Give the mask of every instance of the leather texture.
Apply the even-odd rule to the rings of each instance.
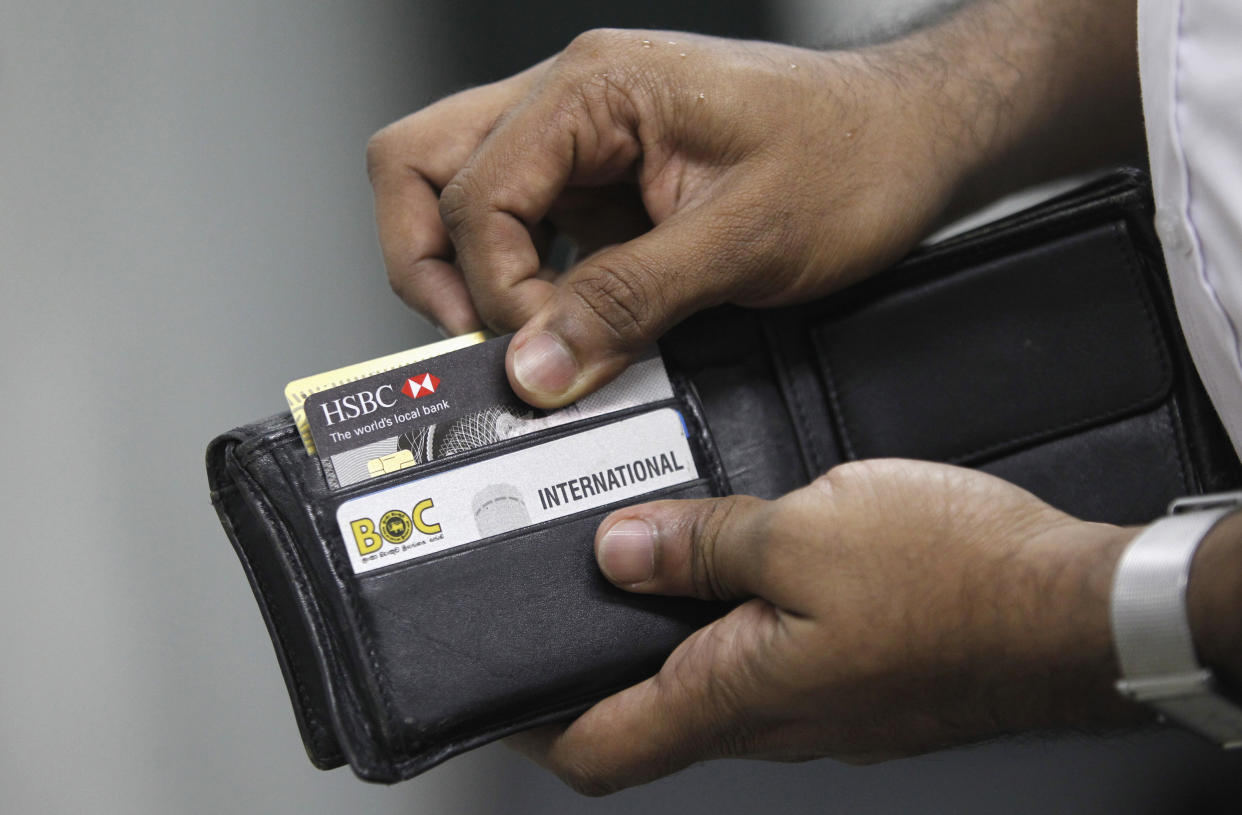
[[[1186,354],[1167,290],[1145,177],[1134,170],[1122,171],[1032,210],[918,252],[866,284],[809,305],[763,312],[728,307],[697,315],[660,342],[702,479],[648,497],[689,498],[739,492],[775,498],[845,460],[877,456],[925,458],[979,468],[1012,480],[1062,509],[1091,520],[1138,524],[1160,515],[1171,498],[1239,485],[1239,467]],[[335,508],[352,496],[436,472],[442,462],[340,490],[330,490],[317,459],[307,455],[288,414],[235,429],[212,442],[206,455],[212,500],[243,565],[272,638],[308,755],[322,769],[348,763],[363,779],[391,782],[411,777],[462,751],[526,728],[572,716],[602,696],[651,674],[677,643],[724,608],[691,600],[629,595],[604,582],[593,563],[592,535],[609,507],[361,575],[352,574],[334,518]],[[454,467],[583,429],[575,424],[451,460]],[[613,421],[651,406],[593,421]]]

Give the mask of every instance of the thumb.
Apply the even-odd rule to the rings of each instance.
[[[772,503],[754,497],[737,495],[716,499],[660,501],[623,509],[606,518],[597,532],[595,554],[602,572],[612,583],[633,592],[691,596],[709,600],[732,600],[750,596],[767,596],[768,583],[765,565],[766,540]]]
[[[734,281],[739,279],[741,255],[703,238],[713,233],[707,220],[713,217],[702,208],[669,218],[648,232],[628,242],[603,249],[570,270],[511,341],[507,359],[508,376],[516,393],[527,402],[542,407],[557,407],[579,399],[612,380],[673,325],[698,310],[730,299]]]
[[[600,795],[659,778],[699,761],[720,757],[767,753],[769,747],[766,729],[761,726],[765,697],[772,687],[763,658],[780,630],[770,606],[760,599],[742,604],[725,616],[693,634],[672,653],[658,674],[599,702],[565,728],[545,728],[524,734],[510,743],[584,794]]]

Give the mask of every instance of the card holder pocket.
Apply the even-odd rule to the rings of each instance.
[[[250,579],[278,653],[308,752],[318,767],[332,767],[347,760],[364,779],[391,781],[413,775],[459,752],[514,731],[574,714],[601,696],[652,673],[675,644],[723,610],[695,600],[632,596],[603,581],[593,560],[593,538],[600,520],[621,505],[661,498],[692,498],[725,494],[721,468],[691,389],[678,387],[675,398],[525,436],[447,460],[338,490],[330,489],[316,459],[306,454],[288,418],[260,423],[216,441],[209,453],[213,498]],[[366,573],[354,574],[335,510],[352,500],[670,408],[678,411],[696,471],[691,480]]]
[[[609,512],[631,503],[666,498],[707,497],[724,493],[712,479],[711,452],[691,430],[696,420],[683,401],[668,400],[595,420],[531,435],[378,483],[323,494],[309,507],[314,534],[300,538],[319,543],[308,555],[339,635],[335,648],[357,686],[350,694],[363,702],[369,735],[345,753],[364,750],[379,740],[396,761],[427,762],[447,744],[473,745],[544,720],[567,716],[602,695],[651,674],[676,644],[722,610],[695,600],[632,596],[609,585],[599,574],[592,555],[595,530]],[[594,432],[655,418],[669,420],[672,407],[680,415],[697,478],[429,554],[360,572],[336,511],[374,494],[403,490],[441,475],[455,477],[488,463],[558,442],[574,445]],[[404,776],[409,767],[390,769]]]
[[[696,460],[715,482],[721,494],[729,492],[727,478],[706,423],[693,385],[676,371],[668,371],[673,390],[673,396],[491,442],[479,447],[410,466],[397,471],[343,486],[334,485],[318,455],[308,455],[300,445],[271,446],[271,438],[252,440],[238,450],[243,457],[258,447],[261,454],[270,449],[280,456],[282,466],[309,496],[316,500],[330,496],[346,498],[389,487],[501,455],[512,450],[521,449],[669,406],[682,414],[687,432],[693,436]]]
[[[354,585],[356,650],[368,662],[369,697],[382,702],[373,712],[379,732],[398,761],[398,773],[448,757],[440,752],[448,742],[464,749],[537,723],[571,716],[597,699],[654,673],[668,653],[685,637],[724,611],[720,606],[690,599],[640,596],[620,591],[602,578],[594,561],[593,540],[600,521],[620,503],[490,539],[476,545],[357,576]],[[708,497],[714,492],[706,478],[643,497],[643,500]]]
[[[672,408],[684,413],[684,399],[673,397],[610,413],[494,442],[482,447],[426,462],[362,482],[336,488],[323,479],[323,495],[336,502],[439,474],[446,471],[465,467],[480,461],[496,458],[511,452],[536,446],[545,442],[574,435],[590,429],[615,423],[631,417],[664,408]]]

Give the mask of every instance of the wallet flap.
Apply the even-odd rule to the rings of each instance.
[[[1172,366],[1150,296],[1122,222],[1112,222],[1062,236],[1059,240],[1014,251],[959,268],[823,315],[808,326],[843,454],[851,459],[898,455],[967,465],[1152,407],[1167,397],[1172,383]]]

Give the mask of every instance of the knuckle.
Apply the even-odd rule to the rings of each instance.
[[[407,267],[390,265],[387,269],[387,278],[391,291],[405,304],[424,316],[435,319],[427,294],[426,277],[423,273],[422,262],[418,261]]]
[[[875,459],[849,462],[838,465],[816,478],[805,493],[803,499],[793,503],[802,512],[824,517],[826,512],[835,520],[825,534],[839,540],[843,529],[854,529],[857,533],[860,523],[869,530],[881,518],[887,523],[896,521],[893,512],[906,512],[914,505],[909,502],[916,499],[905,490],[900,477],[900,469],[896,461]]]
[[[464,177],[464,173],[458,172],[442,190],[439,197],[439,213],[442,221],[451,232],[460,228],[465,222],[471,198],[468,188],[468,179]]]
[[[861,460],[838,464],[816,478],[813,484],[817,489],[831,497],[852,493],[865,488],[871,483],[876,474],[876,461]]]
[[[570,283],[570,290],[588,312],[607,328],[619,346],[630,347],[647,341],[653,336],[661,321],[662,305],[654,274],[630,258],[627,264],[596,265],[583,271]]]
[[[730,586],[724,581],[717,563],[718,543],[724,530],[736,514],[740,502],[745,499],[741,496],[730,496],[710,501],[707,511],[694,517],[690,531],[691,548],[690,555],[690,572],[691,588],[695,595],[704,598],[726,598],[733,594]]]
[[[614,49],[624,35],[624,30],[612,28],[596,28],[582,32],[573,38],[562,53],[563,57],[572,60],[597,59]]]
[[[368,177],[373,184],[392,162],[392,157],[396,151],[393,142],[397,139],[395,131],[396,124],[390,124],[373,134],[368,140],[365,151],[366,167]]]
[[[643,79],[647,75],[626,52],[635,44],[634,32],[621,29],[600,28],[587,31],[575,37],[556,59],[553,85],[560,95],[562,116],[575,122],[577,128],[594,130],[594,137],[607,146],[600,151],[630,155],[630,139],[622,136],[616,128],[617,122],[634,122],[645,107],[642,89],[651,84]]]
[[[417,288],[413,283],[413,276],[408,273],[393,269],[389,269],[387,273],[388,282],[391,290],[399,299],[422,313],[421,297]]]

